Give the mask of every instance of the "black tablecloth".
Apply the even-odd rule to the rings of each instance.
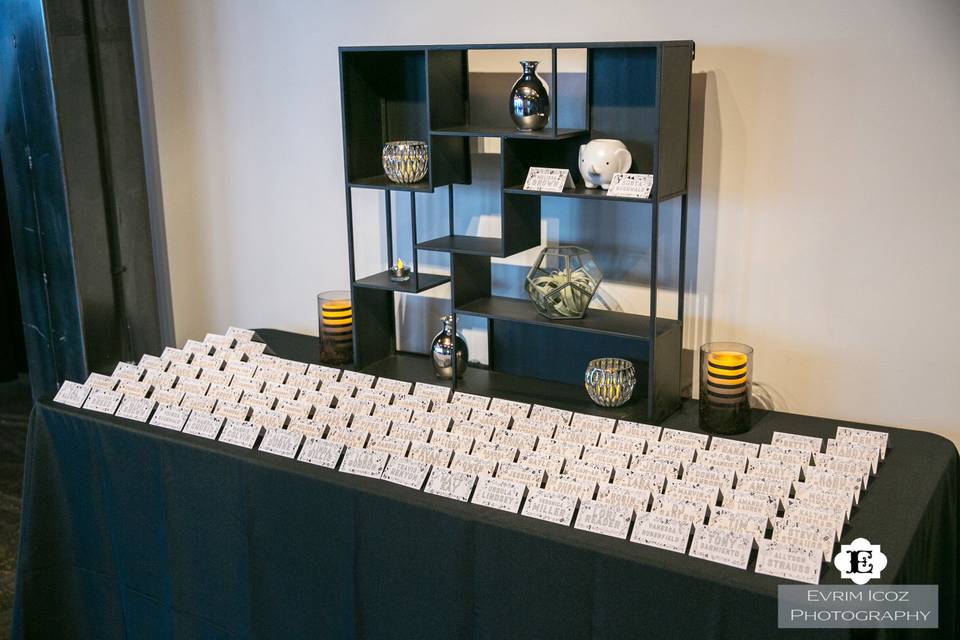
[[[442,498],[397,486],[43,401],[33,411],[28,438],[13,633],[14,637],[131,638],[300,638],[582,638],[765,637],[789,634],[776,629],[776,587],[780,580],[681,555]],[[939,584],[941,635],[957,638],[958,454],[952,443],[929,433],[891,429],[889,454],[844,534],[844,543],[861,536],[880,544],[889,561],[880,583]],[[832,436],[836,421],[767,412],[743,439],[768,443],[773,430]],[[667,425],[696,430],[695,404],[689,402]],[[278,355],[308,359],[312,354],[286,351],[296,340],[272,343]],[[822,583],[840,583],[837,569],[825,565]],[[833,630],[815,636],[852,637],[851,631]]]

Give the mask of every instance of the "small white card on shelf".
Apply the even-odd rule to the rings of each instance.
[[[144,423],[148,421],[157,404],[154,400],[131,395],[125,395],[116,412],[116,416]]]
[[[695,557],[741,569],[746,570],[754,543],[754,536],[707,525],[695,525],[689,555]]]
[[[571,524],[578,502],[577,496],[575,496],[538,488],[530,488],[521,513],[522,515],[566,526]]]
[[[94,389],[88,396],[83,405],[84,410],[85,409],[108,414],[114,414],[118,407],[123,397],[121,393],[113,391],[109,391],[101,389]]]
[[[196,412],[192,412],[183,429],[183,432],[207,439],[215,440],[220,433],[222,427],[225,421],[225,418],[218,416]]]
[[[383,472],[390,455],[379,451],[347,447],[342,460],[339,470],[348,474],[357,475],[373,478],[380,478]]]
[[[81,407],[91,391],[91,388],[85,385],[70,381],[64,381],[54,398],[55,402],[78,408]]]
[[[839,442],[849,442],[857,444],[873,446],[879,448],[880,459],[884,460],[888,444],[889,433],[884,432],[839,426],[838,425],[835,439]]]
[[[456,470],[434,467],[431,471],[424,490],[429,493],[463,502],[468,502],[477,480],[476,475]]]
[[[525,190],[561,193],[565,188],[574,188],[574,184],[570,174],[569,169],[547,168],[539,167],[530,167],[523,188]]]
[[[482,476],[477,479],[477,484],[471,503],[513,513],[518,513],[526,491],[526,485],[520,482],[487,476]]]
[[[649,198],[653,186],[654,176],[651,174],[642,174],[636,173],[616,172],[612,178],[607,193],[608,196],[644,199]]]
[[[674,518],[655,513],[636,513],[633,530],[630,538],[631,542],[654,547],[679,553],[686,553],[693,524],[687,520]]]
[[[345,448],[343,444],[312,437],[305,442],[302,447],[299,455],[298,460],[326,468],[335,469]]]
[[[296,455],[304,438],[303,434],[298,431],[279,429],[268,429],[263,438],[258,450],[293,459]]]
[[[178,431],[182,430],[190,414],[190,410],[182,407],[169,405],[160,404],[154,412],[153,416],[150,420],[149,424],[167,429]]]
[[[381,479],[417,490],[421,490],[431,469],[431,464],[420,461],[391,455],[383,472]]]
[[[593,500],[583,500],[580,504],[574,528],[581,530],[588,531],[621,539],[627,539],[629,528],[634,516],[634,509],[630,507],[608,504]]]
[[[222,430],[218,440],[230,444],[248,449],[252,449],[264,427],[248,422],[228,419]]]
[[[823,558],[821,551],[816,548],[797,546],[770,540],[760,540],[758,554],[755,569],[756,573],[764,574],[810,584],[818,584]]]

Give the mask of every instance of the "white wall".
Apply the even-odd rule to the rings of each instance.
[[[340,44],[695,39],[697,46],[695,69],[704,87],[702,177],[692,225],[688,349],[712,339],[735,339],[755,346],[757,386],[780,410],[937,431],[960,443],[960,424],[953,401],[960,390],[960,295],[960,116],[960,4],[952,0],[914,2],[876,1],[599,2],[526,5],[503,1],[440,3],[423,1],[327,3],[298,0],[145,0],[178,341],[233,324],[316,332],[315,293],[348,285],[336,46]],[[356,193],[366,224],[360,270],[377,265],[378,193]],[[644,310],[645,292],[615,283],[608,293],[621,308]],[[573,213],[559,206],[543,216],[547,233],[563,233]],[[437,305],[425,321],[405,312],[405,321],[428,328],[403,334],[415,345],[426,341]]]

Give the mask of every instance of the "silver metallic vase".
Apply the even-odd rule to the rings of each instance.
[[[431,345],[431,357],[436,376],[442,379],[451,379],[453,374],[453,355],[455,350],[457,361],[457,378],[463,377],[468,361],[468,348],[464,339],[458,332],[454,337],[453,316],[443,316],[443,328],[434,338]]]
[[[523,68],[523,74],[513,86],[510,96],[510,114],[517,128],[522,131],[542,130],[547,124],[549,118],[550,106],[548,90],[536,72],[538,61],[519,61]]]

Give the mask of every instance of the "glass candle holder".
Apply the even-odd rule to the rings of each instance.
[[[700,346],[700,377],[699,418],[700,428],[707,432],[718,434],[737,434],[747,432],[751,426],[751,411],[753,348],[744,344],[732,342],[713,342]]]
[[[599,406],[608,407],[618,407],[629,401],[632,396],[636,383],[636,375],[634,365],[627,360],[619,358],[601,358],[590,361],[585,373],[585,388],[592,401]]]
[[[322,364],[331,365],[342,365],[351,363],[353,359],[352,305],[349,291],[328,291],[318,295],[318,305],[320,325],[320,360]]]

